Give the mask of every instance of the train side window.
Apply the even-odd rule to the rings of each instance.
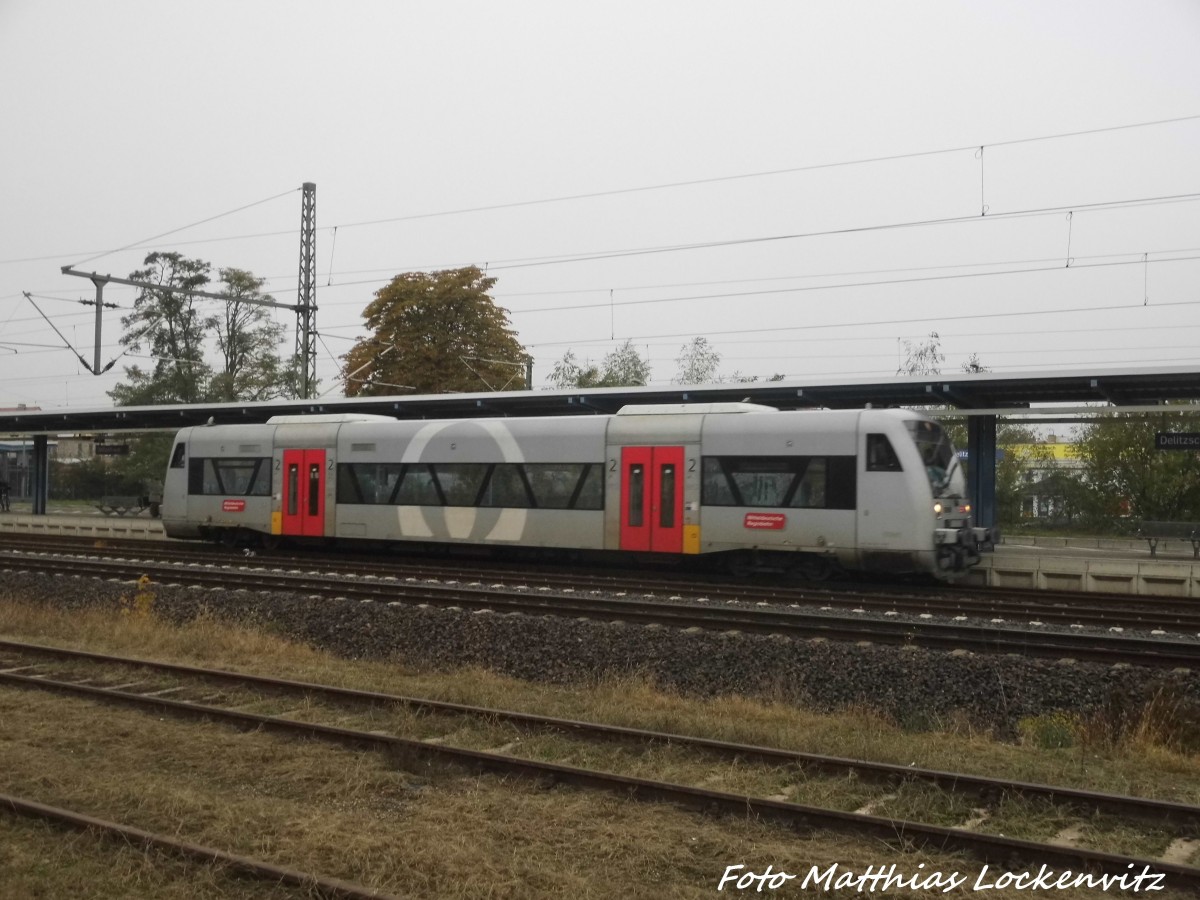
[[[338,503],[357,504],[384,505],[393,503],[393,494],[396,490],[403,475],[403,465],[388,463],[339,463],[337,469],[337,499]]]
[[[788,505],[794,508],[826,508],[826,457],[815,457],[802,460],[804,464],[802,475],[792,490],[792,495]]]
[[[444,495],[446,505],[468,507],[475,506],[488,469],[488,464],[439,464],[433,466],[437,481]]]
[[[867,434],[867,472],[885,472],[902,471],[902,466],[887,436],[883,434],[872,434]]]
[[[241,495],[252,496],[269,496],[271,492],[271,481],[268,460],[264,459],[213,459],[208,461],[213,468],[216,481],[216,490],[210,492],[206,483],[206,493],[220,493],[233,496]]]
[[[364,496],[363,483],[365,482],[369,496],[374,500],[374,481],[369,471],[360,471],[355,466],[348,464],[339,464],[337,470],[336,500],[340,504],[362,504],[367,502]]]
[[[538,508],[553,509],[568,509],[579,485],[581,477],[585,475],[585,463],[527,463],[524,468]]]
[[[730,480],[719,458],[715,457],[704,457],[702,463],[702,503],[706,505],[721,506],[736,506],[740,504],[734,495]]]
[[[701,503],[706,506],[800,508],[819,509],[855,509],[857,457],[853,456],[799,456],[777,457],[728,456],[724,457],[704,457],[702,467],[702,484]]]
[[[169,467],[173,469],[180,468],[185,468],[185,459],[186,447],[185,443],[181,442],[175,445]]]
[[[738,492],[744,500],[744,505],[770,507],[784,506],[795,477],[795,464],[793,460],[785,458],[740,459],[737,465],[732,466],[730,474]]]
[[[428,465],[419,464],[409,466],[401,483],[395,502],[401,505],[414,505],[437,506],[443,505],[440,493],[434,481],[433,476]]]
[[[585,464],[584,470],[572,496],[570,505],[572,509],[599,510],[604,509],[603,480],[603,464]]]
[[[197,458],[192,458],[188,464],[188,493],[192,495],[199,495],[204,493],[204,466],[205,460]]]
[[[529,508],[533,506],[527,482],[518,464],[503,463],[495,465],[480,502],[481,506],[491,508]]]
[[[827,458],[826,467],[826,509],[854,510],[857,506],[857,459],[853,456],[832,456]]]

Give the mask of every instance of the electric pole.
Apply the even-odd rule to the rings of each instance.
[[[317,309],[315,302],[316,270],[315,238],[316,226],[315,199],[316,183],[306,182],[303,186],[301,222],[301,250],[300,254],[298,298],[295,308],[297,316],[296,357],[303,368],[301,379],[301,399],[309,399],[316,387],[316,336],[315,317]]]

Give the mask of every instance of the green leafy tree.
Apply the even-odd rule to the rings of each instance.
[[[528,355],[510,326],[506,309],[497,306],[488,293],[497,280],[472,267],[427,273],[404,273],[379,290],[363,314],[372,335],[359,340],[345,357],[346,395],[384,395],[406,390],[424,393],[485,391],[527,387],[525,377]]]
[[[180,291],[202,289],[209,282],[210,264],[197,259],[188,259],[175,252],[152,252],[144,259],[145,268],[131,273],[130,279],[152,283],[154,287],[140,288],[132,312],[121,320],[126,330],[120,341],[129,354],[146,350],[153,360],[147,369],[134,365],[126,369],[126,380],[108,392],[118,406],[200,402],[205,397],[212,371],[204,359],[205,323],[194,298]]]
[[[673,383],[687,385],[714,383],[720,380],[719,370],[721,355],[708,341],[706,337],[696,336],[690,344],[684,344],[677,360],[678,370]]]
[[[209,397],[215,401],[258,401],[298,396],[299,364],[294,358],[285,363],[278,351],[284,340],[284,327],[273,320],[270,308],[260,304],[274,300],[262,291],[265,281],[242,269],[222,268],[219,274],[227,300],[221,313],[205,319],[205,326],[215,336],[222,366],[211,378]]]
[[[561,359],[557,361],[552,369],[549,379],[551,387],[560,389],[598,387],[601,376],[598,367],[591,365],[581,365],[572,350],[568,350]]]
[[[1156,521],[1197,521],[1200,517],[1200,453],[1189,451],[1160,451],[1155,448],[1155,433],[1177,431],[1200,432],[1200,407],[1186,403],[1187,415],[1153,414],[1116,414],[1098,419],[1083,427],[1077,446],[1085,466],[1085,476],[1095,500],[1094,515],[1111,526],[1117,518],[1127,514],[1137,519]]]
[[[997,429],[997,447],[1000,452],[995,474],[997,520],[1001,526],[1013,526],[1022,518],[1021,506],[1027,483],[1025,476],[1031,468],[1045,465],[1051,457],[1050,451],[1039,442],[1036,434],[1025,426],[1000,423]]]
[[[940,366],[945,360],[945,356],[941,349],[940,335],[932,330],[925,340],[918,342],[902,341],[902,348],[905,359],[896,372],[897,375],[908,375],[912,376],[940,374]]]
[[[143,494],[156,494],[160,492],[175,435],[168,433],[147,433],[138,435],[131,435],[125,440],[131,447],[127,456],[112,457],[109,473],[113,483],[123,485],[121,490],[110,489],[109,493],[138,495]]]
[[[631,340],[626,340],[623,344],[606,355],[603,361],[600,386],[612,387],[625,386],[645,386],[650,378],[651,370],[649,362],[638,353]]]
[[[962,369],[964,373],[971,374],[976,374],[990,372],[989,368],[983,365],[980,361],[977,353],[972,353],[968,360],[962,363]]]
[[[647,383],[651,371],[649,362],[638,353],[631,340],[626,340],[623,344],[606,355],[600,365],[580,364],[573,351],[569,350],[554,364],[549,380],[552,387],[563,389],[578,388],[643,386]]]

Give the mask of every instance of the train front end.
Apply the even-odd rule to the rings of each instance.
[[[948,575],[963,572],[980,561],[980,553],[994,549],[995,529],[975,525],[966,489],[965,475],[958,456],[940,424],[929,419],[913,419],[905,423],[918,450],[929,486],[933,519],[933,541],[937,575]]]

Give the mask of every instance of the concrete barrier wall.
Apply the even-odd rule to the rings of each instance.
[[[36,516],[31,514],[9,513],[0,515],[0,534],[19,534],[61,536],[77,536],[101,538],[166,540],[160,520],[142,516],[66,515],[50,515]]]
[[[1176,560],[1169,561],[1161,560],[1148,561],[1113,559],[1091,559],[1051,555],[1053,551],[1041,554],[1010,555],[1001,553],[985,556],[981,564],[970,572],[964,583],[972,585],[1066,591],[1082,591],[1131,595],[1149,595],[1200,598],[1200,563]]]

